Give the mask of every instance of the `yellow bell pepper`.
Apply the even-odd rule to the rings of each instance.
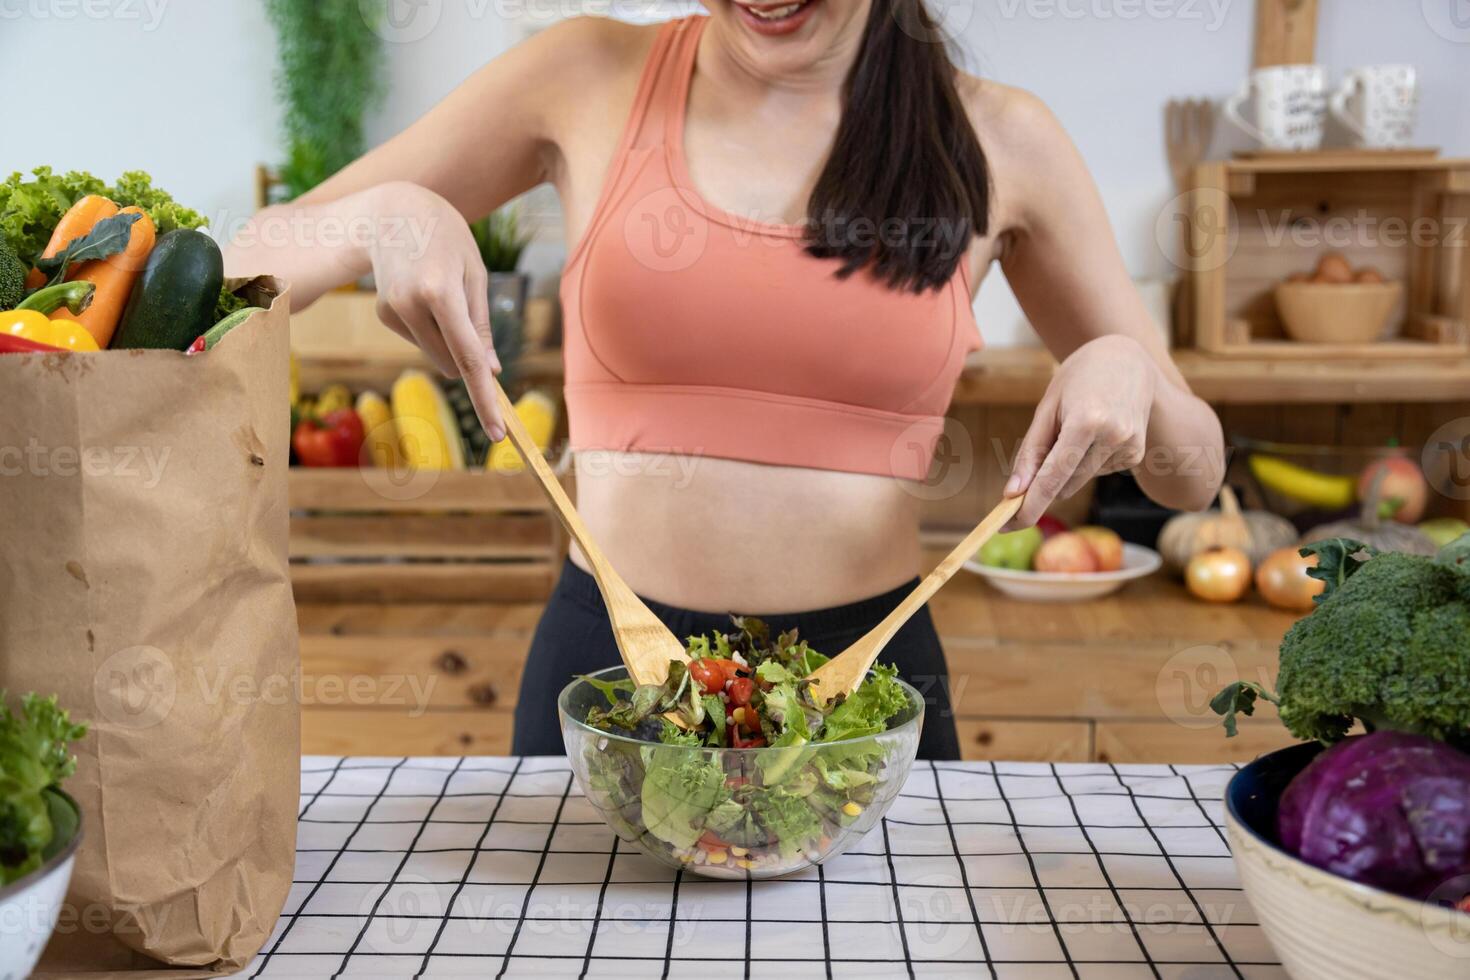
[[[65,350],[82,352],[99,351],[99,347],[92,335],[76,321],[49,319],[45,314],[32,310],[15,309],[0,314],[0,332]]]
[[[95,287],[91,282],[76,281],[43,288],[27,297],[17,308],[0,313],[0,334],[6,334],[65,350],[83,352],[99,351],[99,346],[92,336],[79,322],[63,319],[51,319],[48,314],[64,306],[74,314],[84,311],[91,302]]]

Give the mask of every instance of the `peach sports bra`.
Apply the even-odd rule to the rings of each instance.
[[[965,356],[981,346],[963,262],[946,288],[918,293],[890,289],[861,270],[843,281],[834,275],[838,263],[807,254],[801,227],[756,221],[721,210],[702,198],[690,181],[683,146],[684,118],[704,18],[698,15],[661,28],[639,85],[631,115],[588,229],[569,257],[562,281],[567,409],[574,449],[664,452],[922,480],[927,472]]]

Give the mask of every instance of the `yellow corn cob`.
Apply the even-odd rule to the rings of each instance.
[[[557,422],[557,406],[554,400],[540,391],[532,390],[523,395],[515,404],[516,414],[538,447],[544,454],[550,444]],[[524,461],[507,438],[494,445],[487,457],[487,469],[496,472],[518,472],[524,468]]]
[[[391,394],[392,409],[403,464],[413,469],[462,470],[465,466],[463,446],[456,421],[439,386],[421,371],[409,369],[403,372],[393,386]]]
[[[331,384],[318,394],[316,401],[318,414],[323,415],[334,410],[351,407],[353,403],[353,399],[350,389],[344,384]]]
[[[372,391],[364,391],[358,397],[355,408],[363,424],[365,435],[365,442],[374,466],[386,469],[397,469],[400,459],[397,430],[390,407],[382,396]]]

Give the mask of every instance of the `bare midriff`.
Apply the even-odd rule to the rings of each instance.
[[[644,597],[688,609],[723,612],[771,613],[804,611],[849,603],[891,590],[916,575],[920,564],[918,529],[920,500],[904,482],[885,477],[667,454],[585,451],[576,458],[578,508],[596,541],[631,587]],[[585,569],[586,562],[574,548],[572,560]]]

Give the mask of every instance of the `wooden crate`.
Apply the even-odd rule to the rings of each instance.
[[[1338,151],[1301,154],[1270,154],[1197,166],[1188,193],[1187,221],[1192,302],[1181,332],[1185,340],[1214,355],[1314,359],[1346,357],[1423,358],[1470,355],[1470,162],[1411,153]],[[1272,296],[1275,285],[1292,272],[1310,271],[1327,252],[1340,252],[1355,266],[1374,266],[1388,279],[1405,283],[1404,298],[1392,316],[1391,336],[1371,344],[1305,344],[1286,339]]]
[[[450,472],[420,473],[397,480],[387,470],[294,468],[288,477],[291,512],[290,553],[293,585],[299,602],[439,602],[536,601],[548,596],[564,551],[560,528],[538,484],[529,473]]]

